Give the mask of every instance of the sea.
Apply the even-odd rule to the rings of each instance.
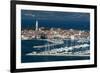
[[[36,24],[36,21],[38,21],[38,27],[52,28],[56,28],[67,29],[67,30],[72,29],[84,31],[90,31],[90,14],[88,13],[68,12],[70,13],[64,12],[44,11],[40,11],[36,10],[38,11],[32,10],[34,11],[28,10],[21,10],[21,30],[26,29],[34,29]],[[38,62],[44,62],[59,61],[66,61],[81,60],[89,60],[90,58],[90,56],[39,56],[25,55],[34,51],[40,52],[46,50],[43,48],[33,48],[33,46],[43,45],[48,43],[51,44],[51,43],[45,40],[41,40],[34,39],[30,40],[21,40],[21,62],[23,63]],[[64,40],[64,44],[61,44],[56,46],[50,47],[50,50],[55,49],[56,49],[66,46],[70,47],[71,46],[83,44],[90,44],[90,40],[89,42],[82,43],[78,43],[77,40],[71,41],[73,40],[68,39],[66,40]],[[82,47],[79,49],[72,50],[75,52],[76,51],[90,49],[90,47],[88,47],[82,48]],[[34,17],[29,15],[29,16],[24,14],[30,14],[31,12],[34,16]]]
[[[40,56],[27,55],[25,55],[34,51],[40,52],[45,50],[45,48],[33,48],[33,46],[44,45],[49,43],[50,44],[52,43],[45,40],[31,39],[33,40],[22,40],[21,43],[21,62],[24,63],[39,62],[45,62],[60,61],[66,61],[81,60],[89,60],[90,58],[90,56],[41,56],[39,55]],[[71,46],[85,44],[90,44],[89,40],[88,42],[81,43],[77,42],[79,40],[73,40],[73,41],[69,39],[65,40],[64,39],[64,43],[59,45],[53,46],[51,46],[49,50],[56,49],[67,46],[70,47]],[[91,49],[89,48],[91,47],[86,47],[82,48],[81,46],[81,48],[73,50],[71,50],[75,52],[76,51],[80,51],[81,50],[82,51]]]

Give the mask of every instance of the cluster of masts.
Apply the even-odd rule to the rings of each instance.
[[[64,44],[64,39],[55,39],[55,40],[52,39],[42,39],[42,40],[47,40],[48,42],[52,42],[53,44],[49,44],[49,43],[47,43],[46,45],[40,45],[40,46],[33,46],[33,48],[41,49],[40,48],[45,48],[44,52],[41,53],[47,53],[47,52],[52,53],[52,51],[54,51],[54,50],[51,50],[51,48],[50,47],[52,47],[52,49],[55,49],[56,48],[57,50],[62,50],[63,52],[64,48],[66,49],[64,53],[67,52],[68,49],[80,48],[80,47],[84,47],[84,46],[86,47],[89,46],[89,45],[86,44],[86,45],[82,45],[80,46],[78,45],[78,46],[73,46],[73,43],[72,43],[76,39],[75,34],[72,35],[70,35],[71,42],[70,43],[66,42],[67,44],[66,45],[67,47],[63,47],[63,49],[60,48],[60,49],[58,49],[56,48],[57,45],[63,45]],[[35,24],[35,38],[38,39],[39,36],[39,33],[40,31],[39,31],[39,24],[38,24],[38,20],[36,20],[36,24]],[[82,31],[79,31],[79,33],[76,35],[81,36],[82,35]],[[70,30],[72,32],[74,31],[72,29]],[[63,41],[62,44],[61,41]],[[46,32],[44,31],[44,32]],[[62,36],[62,35],[60,34]],[[56,40],[56,42],[55,41]],[[59,41],[57,42],[57,41]],[[70,46],[68,47],[68,46]],[[61,54],[63,54],[61,53]],[[63,31],[63,30],[62,30]],[[27,34],[26,34],[27,35]],[[80,40],[80,39],[79,39]],[[87,40],[87,39],[86,39]],[[81,41],[80,41],[81,42]],[[74,42],[75,43],[75,42]],[[68,44],[69,44],[69,45]],[[75,45],[75,44],[74,44]],[[68,45],[68,46],[67,46]],[[72,46],[72,47],[71,47]],[[51,51],[50,51],[51,50]]]

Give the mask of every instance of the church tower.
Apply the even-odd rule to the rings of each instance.
[[[38,39],[39,37],[38,32],[39,34],[38,29],[39,31],[38,25],[38,21],[36,20],[35,30],[36,34],[35,32],[35,38]]]
[[[38,21],[36,21],[36,29],[34,30],[38,31]]]

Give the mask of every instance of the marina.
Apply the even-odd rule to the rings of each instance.
[[[49,44],[36,46],[33,46],[33,48],[44,48],[54,46],[59,45],[65,43],[61,40],[60,40],[52,39],[53,40],[45,39],[37,39],[40,40],[44,40],[52,43],[54,44]]]
[[[25,30],[25,28],[21,29],[21,46],[22,44],[21,49],[22,47],[21,51],[22,51],[21,55],[22,59],[21,57],[21,62],[25,63],[28,62],[39,62],[56,61],[61,61],[82,60],[89,60],[90,58],[90,34],[89,29],[85,30],[87,29],[79,29],[82,27],[78,27],[74,26],[74,27],[64,23],[64,22],[60,23],[58,21],[55,25],[53,24],[49,25],[49,24],[50,23],[46,24],[50,26],[45,26],[46,25],[45,23],[43,24],[39,23],[42,21],[37,19],[36,19],[34,20],[35,22],[34,27],[30,28],[26,28]],[[64,24],[69,26],[64,26],[62,27],[61,23],[63,23]],[[75,25],[73,24],[79,25],[76,23],[72,23],[71,21],[71,25]],[[44,26],[40,26],[43,25],[44,25]],[[85,25],[84,27],[86,27]]]
[[[52,56],[89,56],[90,54],[88,49],[83,51],[84,52],[80,51],[73,52],[70,50],[73,50],[83,48],[89,47],[89,44],[85,44],[83,45],[79,45],[68,47],[63,47],[55,49],[42,51],[43,52],[38,52],[38,53],[35,51],[34,51],[31,53],[25,54],[28,55],[42,55],[40,56],[44,55],[42,56],[46,55],[49,56],[47,55]],[[45,46],[45,45],[41,47],[40,45],[39,47],[37,46],[39,48],[44,48],[42,47],[47,48],[51,46],[55,46],[53,45],[49,45]],[[70,51],[70,52],[69,53],[69,51]]]

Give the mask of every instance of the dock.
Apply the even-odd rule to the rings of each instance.
[[[44,39],[39,39],[41,40],[45,40],[54,44],[48,44],[36,46],[33,46],[33,48],[42,48],[54,46],[63,44],[64,43],[63,40],[56,40]]]

